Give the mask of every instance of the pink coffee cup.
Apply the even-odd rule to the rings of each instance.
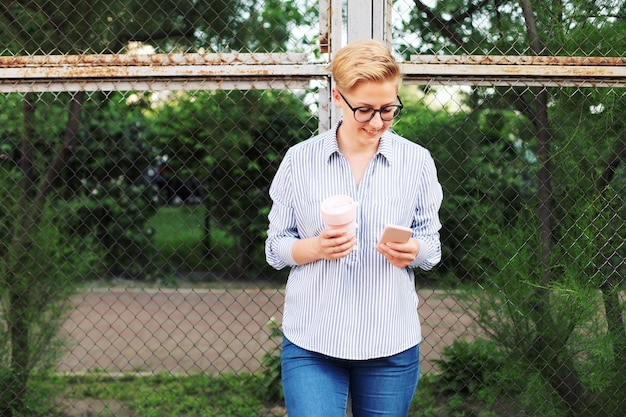
[[[334,195],[324,200],[321,204],[321,213],[324,221],[329,229],[336,229],[343,228],[347,229],[348,234],[354,234],[356,230],[356,208],[357,204],[351,197],[344,195]]]

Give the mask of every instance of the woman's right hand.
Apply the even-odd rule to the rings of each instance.
[[[292,247],[292,255],[295,261],[298,265],[302,265],[322,259],[331,260],[339,259],[348,255],[355,247],[357,240],[355,235],[349,235],[345,229],[326,229],[317,236],[310,238],[297,240]]]
[[[357,242],[356,236],[353,234],[349,235],[346,229],[324,229],[318,237],[320,250],[320,259],[334,260],[342,258],[348,255],[354,248]]]

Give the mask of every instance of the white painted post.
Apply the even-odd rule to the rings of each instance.
[[[343,22],[342,19],[342,0],[319,0],[320,27],[320,54],[327,54],[328,61],[332,60],[333,52],[339,49],[342,45]],[[329,77],[329,85],[319,90],[319,120],[318,125],[319,133],[331,129],[338,121],[340,116],[332,102],[332,81]]]
[[[347,22],[346,27],[347,31],[345,41],[349,42],[360,39],[375,39],[385,43],[391,48],[392,24],[392,0],[348,0],[346,14]],[[322,35],[326,34],[325,30],[330,30],[330,35],[321,38],[328,41],[329,59],[332,59],[333,53],[344,45],[344,40],[342,22],[342,0],[320,0],[320,15],[324,14],[324,18],[320,18],[321,31]],[[321,127],[333,127],[338,121],[341,116],[332,102],[332,83],[323,97],[320,93],[320,107],[330,110],[330,120],[325,117],[324,122],[320,113],[320,131],[326,130]],[[322,100],[328,100],[327,105],[322,105]]]
[[[347,42],[359,39],[374,39],[385,43],[391,47],[392,23],[391,19],[392,13],[392,0],[347,0]]]

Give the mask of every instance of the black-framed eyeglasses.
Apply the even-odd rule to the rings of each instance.
[[[368,122],[373,119],[377,111],[383,121],[390,121],[400,116],[403,104],[398,94],[397,97],[399,104],[389,105],[377,109],[367,106],[353,107],[346,99],[341,92],[338,92],[347,105],[352,110],[356,121],[362,123]]]

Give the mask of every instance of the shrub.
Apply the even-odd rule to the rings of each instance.
[[[262,362],[264,369],[261,379],[260,397],[266,399],[269,403],[281,402],[284,400],[282,386],[282,373],[280,353],[280,347],[278,346],[269,350],[264,354]],[[283,334],[280,325],[272,318],[268,324],[271,332],[270,339],[275,338],[282,340]]]
[[[148,184],[136,185],[131,183],[122,176],[105,182],[92,185],[85,184],[88,194],[70,203],[70,208],[73,212],[69,221],[70,233],[83,237],[93,236],[104,252],[104,259],[107,273],[132,277],[148,278],[154,274],[152,261],[155,252],[152,240],[153,230],[147,226],[148,219],[155,214],[157,209],[153,203],[155,192]]]
[[[439,384],[444,392],[471,395],[475,394],[483,388],[493,384],[496,378],[495,374],[503,363],[503,355],[492,342],[477,338],[473,343],[464,340],[456,341],[450,346],[446,346],[442,352],[442,359],[433,361],[441,372],[436,376],[435,383]]]

